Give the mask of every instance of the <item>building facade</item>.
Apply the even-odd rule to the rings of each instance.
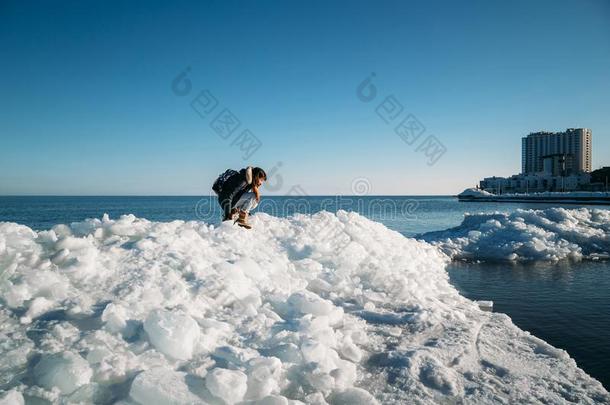
[[[542,174],[554,176],[564,176],[584,172],[591,172],[592,168],[591,156],[592,146],[592,130],[585,128],[570,128],[563,132],[539,132],[531,133],[522,139],[522,174]]]
[[[565,176],[550,174],[524,174],[514,175],[510,177],[489,177],[480,181],[479,188],[490,193],[498,195],[510,193],[528,193],[549,191],[554,192],[580,191],[589,189],[591,178],[590,173],[582,172]]]

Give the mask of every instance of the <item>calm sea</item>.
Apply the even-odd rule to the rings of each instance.
[[[610,389],[610,316],[610,262],[595,262],[516,265],[495,263],[491,264],[453,263],[448,268],[451,281],[467,298],[494,300],[494,311],[507,313],[517,325],[555,346],[566,350],[577,361],[578,365]],[[265,197],[259,209],[272,215],[285,216],[297,212],[316,212],[323,209],[330,211],[344,209],[356,211],[407,236],[429,231],[440,230],[459,225],[466,212],[509,212],[518,208],[539,209],[557,206],[549,204],[463,203],[451,197]],[[0,197],[0,220],[21,223],[37,230],[48,229],[57,223],[68,223],[101,216],[107,212],[113,219],[123,214],[131,214],[154,221],[187,220],[199,219],[212,223],[219,223],[220,213],[214,198],[188,197]],[[570,205],[565,208],[575,208],[581,206]],[[609,209],[598,206],[587,208]]]

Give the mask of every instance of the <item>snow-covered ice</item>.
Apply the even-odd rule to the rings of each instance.
[[[92,376],[92,371],[88,362],[79,355],[68,351],[64,351],[48,355],[44,354],[33,369],[37,384],[48,389],[52,389],[56,387],[64,394],[70,394],[83,385],[89,383]]]
[[[227,224],[216,227],[200,222],[152,222],[129,215],[113,221],[106,216],[38,232],[14,223],[0,223],[0,402],[141,404],[242,403],[246,404],[503,403],[609,403],[610,396],[600,384],[582,371],[566,353],[517,328],[506,315],[481,310],[478,304],[461,296],[449,283],[445,267],[450,258],[436,246],[403,236],[361,216],[343,212],[279,218],[260,213],[252,216],[252,232]],[[584,248],[583,243],[607,243],[608,217],[593,211],[547,211],[543,214],[523,212],[513,219],[487,218],[499,222],[501,227],[519,223],[550,233],[574,234],[568,242]],[[546,243],[564,244],[550,237],[541,239]]]
[[[461,225],[447,230],[431,232],[416,236],[441,248],[446,254],[455,259],[466,260],[553,261],[565,259],[580,260],[584,258],[606,257],[610,252],[610,210],[581,208],[577,209],[549,208],[542,210],[525,210],[519,209],[511,213],[475,214],[467,214]]]

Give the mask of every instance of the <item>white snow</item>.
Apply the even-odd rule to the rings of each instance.
[[[517,328],[506,315],[482,311],[478,304],[461,296],[449,283],[445,267],[450,258],[433,245],[403,236],[354,213],[321,213],[281,219],[258,213],[251,218],[255,229],[249,231],[226,224],[216,227],[200,222],[152,222],[129,215],[113,221],[108,216],[38,232],[13,223],[0,223],[0,398],[24,396],[26,402],[41,403],[97,402],[126,404],[209,403],[279,404],[416,403],[514,403],[525,402],[564,403],[574,399],[586,404],[609,402],[610,396],[601,385],[581,370],[567,354]],[[557,245],[574,253],[574,247],[607,242],[607,214],[594,211],[549,211],[544,214],[525,212],[513,218],[491,217],[465,232],[500,232],[508,226],[542,228],[536,242],[550,254],[559,255]],[[571,238],[564,244],[554,234]],[[468,251],[468,242],[455,249]]]
[[[431,232],[416,236],[439,247],[452,258],[461,260],[554,261],[565,259],[580,260],[584,258],[604,257],[610,253],[610,210],[581,208],[577,209],[550,208],[542,210],[517,210],[511,213],[475,214],[467,214],[460,226],[443,231]]]

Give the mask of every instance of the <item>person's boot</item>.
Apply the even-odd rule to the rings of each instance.
[[[237,215],[238,211],[236,208],[232,208],[228,216],[227,216],[222,220],[225,221],[229,220],[233,221],[237,218],[234,217]]]
[[[233,220],[235,219],[237,214],[238,214],[238,212],[237,208],[233,208],[230,213],[230,219]]]
[[[237,220],[236,221],[236,222],[238,225],[247,229],[251,229],[251,225],[247,222],[248,213],[244,211],[239,211],[239,215]]]

